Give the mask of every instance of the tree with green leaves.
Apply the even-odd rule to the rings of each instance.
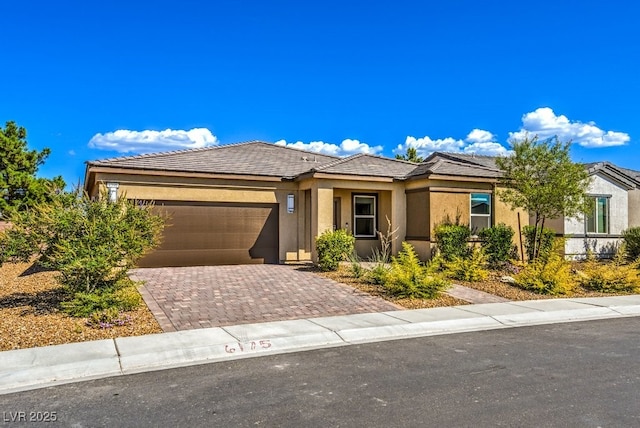
[[[49,200],[51,194],[63,189],[65,185],[62,177],[58,176],[53,179],[37,178],[36,173],[39,166],[43,164],[50,153],[49,149],[45,148],[41,151],[27,149],[26,128],[17,126],[14,121],[7,121],[4,129],[0,126],[0,218],[5,218],[13,211],[19,211],[43,201]]]
[[[418,156],[417,151],[417,149],[413,147],[408,147],[406,152],[404,155],[396,154],[396,159],[403,160],[404,160],[415,163],[419,163],[423,162],[424,158],[420,156]]]
[[[537,136],[531,138],[527,136],[524,139],[512,142],[513,153],[509,156],[496,158],[497,165],[504,173],[502,181],[507,186],[497,194],[514,209],[521,208],[534,215],[534,247],[532,252],[533,260],[539,256],[542,233],[546,220],[563,217],[577,217],[588,210],[590,203],[587,193],[590,180],[587,170],[583,165],[572,162],[570,158],[570,142],[559,142],[558,137],[540,142]]]
[[[13,226],[0,234],[0,266],[4,262],[30,261],[35,257],[40,265],[60,272],[59,281],[74,292],[94,292],[101,289],[111,289],[127,276],[127,272],[143,255],[159,245],[166,218],[154,212],[152,205],[144,204],[140,205],[121,196],[114,202],[110,202],[105,192],[99,199],[93,199],[79,190],[54,195],[51,202],[38,203],[28,210],[14,212],[11,218]]]

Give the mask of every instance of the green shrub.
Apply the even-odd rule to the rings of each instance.
[[[487,257],[488,263],[492,266],[498,266],[509,261],[513,252],[514,243],[513,242],[514,231],[511,227],[504,224],[499,224],[479,231],[479,237],[482,241],[482,247]]]
[[[538,240],[540,241],[540,246],[538,254],[540,258],[545,259],[548,257],[552,250],[555,238],[555,232],[551,229],[547,228],[543,228],[541,232],[542,236],[538,236]],[[534,243],[536,227],[529,225],[522,228],[524,242],[523,242],[527,256],[527,260],[532,261],[534,260]]]
[[[12,226],[9,233],[0,236],[0,252],[10,248],[11,255],[2,259],[11,261],[20,260],[25,261],[35,254],[41,266],[60,271],[59,281],[74,292],[84,291],[89,293],[101,289],[110,289],[126,277],[128,271],[140,257],[159,244],[165,218],[153,213],[150,205],[138,205],[122,196],[113,203],[109,202],[106,193],[99,199],[95,200],[78,191],[56,195],[50,203],[42,203],[29,210],[13,214],[11,218]],[[30,245],[29,251],[25,248]]]
[[[442,275],[430,272],[429,269],[421,264],[414,249],[410,244],[403,242],[402,249],[397,256],[392,258],[391,267],[386,278],[384,285],[390,294],[398,297],[415,298],[434,298],[450,284]]]
[[[624,264],[625,251],[623,243],[622,247],[611,262],[599,261],[592,257],[588,258],[584,263],[581,270],[577,271],[578,281],[581,286],[588,290],[606,293],[631,292],[636,292],[640,291],[640,280],[638,268],[640,267],[640,259],[634,261],[629,264]]]
[[[437,226],[434,231],[436,243],[436,247],[440,255],[447,261],[452,261],[455,257],[466,258],[470,255],[470,249],[468,246],[468,241],[471,235],[471,230],[466,225],[448,224],[442,224]]]
[[[626,255],[628,260],[632,261],[636,260],[640,258],[640,227],[633,227],[626,230],[622,233],[623,239],[626,249]]]
[[[515,278],[517,285],[524,289],[543,294],[556,295],[569,293],[574,289],[576,284],[571,272],[571,266],[560,253],[564,244],[563,240],[556,240],[552,248],[548,253],[546,259],[540,258],[531,262],[525,266]]]
[[[368,271],[366,275],[366,279],[369,283],[377,285],[384,285],[387,281],[389,273],[389,267],[383,263],[378,263],[372,269]]]
[[[318,255],[318,265],[322,271],[332,271],[337,270],[340,262],[354,252],[355,238],[342,228],[334,231],[327,231],[320,235],[316,240],[316,248]]]
[[[80,291],[72,292],[70,299],[61,303],[61,308],[64,313],[74,317],[87,317],[106,310],[125,311],[129,311],[139,306],[143,302],[134,282],[126,279],[112,288],[103,288],[90,292]]]
[[[361,261],[355,250],[347,257],[350,263],[351,267],[351,273],[354,278],[360,278],[364,276],[366,270],[362,266]]]
[[[473,282],[486,280],[490,272],[486,269],[487,263],[487,259],[482,249],[473,249],[470,257],[466,258],[456,257],[450,261],[445,263],[445,273],[448,277],[459,280]]]

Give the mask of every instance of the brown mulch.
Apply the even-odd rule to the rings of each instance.
[[[0,351],[25,348],[128,336],[135,336],[162,332],[161,328],[144,303],[136,310],[125,313],[132,319],[126,325],[103,329],[86,326],[86,318],[73,318],[59,311],[58,306],[65,294],[55,279],[56,272],[39,269],[30,263],[7,263],[0,267]]]

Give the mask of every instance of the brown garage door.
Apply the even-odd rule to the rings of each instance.
[[[237,264],[278,263],[278,204],[199,203],[191,202],[155,201],[156,208],[165,212],[170,216],[164,231],[163,241],[160,247],[140,260],[137,266],[144,267],[186,266]]]

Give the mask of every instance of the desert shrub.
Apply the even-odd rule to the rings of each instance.
[[[445,223],[437,226],[434,231],[437,251],[446,261],[452,260],[456,257],[465,258],[470,255],[470,249],[467,243],[471,235],[471,231],[468,226],[456,224]]]
[[[138,205],[122,196],[112,203],[104,193],[100,199],[92,199],[79,191],[59,194],[49,203],[42,203],[27,211],[15,213],[11,218],[12,226],[10,233],[0,236],[0,253],[8,248],[12,252],[3,260],[24,261],[35,255],[42,266],[60,271],[59,281],[74,292],[90,293],[102,289],[113,289],[116,284],[126,278],[127,272],[144,254],[159,244],[165,218],[152,212],[149,204]],[[25,245],[30,245],[29,252]]]
[[[570,264],[565,260],[561,253],[564,242],[563,240],[556,240],[546,258],[539,258],[526,265],[515,277],[516,283],[521,288],[542,294],[556,295],[569,293],[574,289],[576,284],[571,272]]]
[[[537,236],[540,243],[538,254],[540,258],[544,260],[548,257],[552,250],[555,238],[555,232],[551,229],[547,228],[543,228],[541,232],[541,236]],[[527,256],[527,260],[532,261],[534,260],[535,237],[536,227],[529,225],[522,227],[525,249]]]
[[[635,292],[640,291],[640,280],[638,268],[640,267],[640,258],[628,264],[625,263],[626,253],[624,243],[611,262],[597,261],[593,256],[589,257],[583,264],[581,269],[577,271],[578,282],[584,289],[606,293],[631,292]]]
[[[320,235],[316,240],[316,249],[318,253],[318,265],[322,271],[332,271],[337,270],[340,262],[346,260],[344,259],[354,252],[355,238],[342,228],[334,231],[327,231]]]
[[[351,273],[354,278],[360,278],[364,276],[366,270],[362,266],[360,258],[357,254],[355,250],[350,253],[347,258],[350,264],[350,269]]]
[[[380,231],[376,232],[380,241],[380,248],[374,248],[371,256],[368,261],[385,264],[390,262],[391,258],[391,250],[392,244],[397,238],[396,233],[398,232],[399,228],[392,229],[391,220],[387,217],[385,217],[387,222],[387,230],[384,234]]]
[[[457,280],[474,282],[475,281],[484,281],[488,276],[490,272],[486,269],[487,263],[487,259],[482,249],[476,249],[478,248],[472,250],[471,255],[467,258],[455,257],[450,261],[445,263],[445,274],[449,277]]]
[[[487,257],[488,263],[492,266],[498,266],[509,261],[513,252],[514,243],[513,243],[514,229],[504,224],[499,224],[479,231],[479,237],[482,241],[482,247]]]
[[[409,244],[403,241],[401,250],[397,256],[392,258],[391,266],[384,283],[384,285],[390,294],[398,297],[417,298],[434,298],[443,290],[449,286],[449,282],[442,275],[430,272],[419,260],[414,248]]]
[[[139,306],[142,300],[136,286],[132,281],[125,279],[118,284],[111,288],[103,288],[91,292],[79,291],[70,293],[71,298],[61,303],[61,308],[64,313],[74,317],[87,317],[106,310],[125,311],[129,311]]]
[[[640,258],[640,227],[633,227],[626,230],[622,233],[623,239],[624,244],[626,248],[626,255],[627,259],[631,261],[636,260]]]
[[[365,277],[368,282],[375,285],[384,285],[387,281],[388,276],[390,268],[386,265],[382,263],[377,263],[372,269],[368,271]]]

